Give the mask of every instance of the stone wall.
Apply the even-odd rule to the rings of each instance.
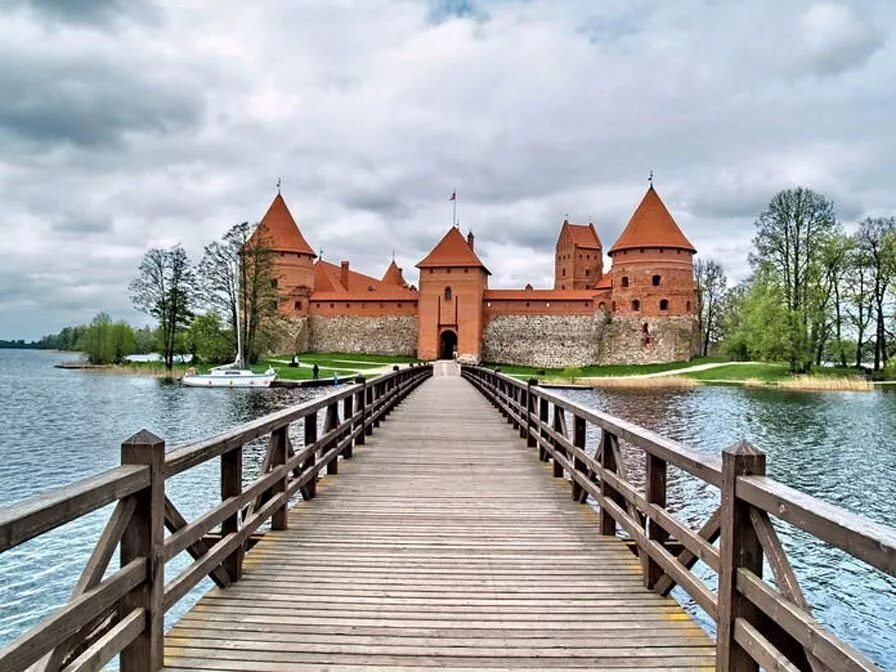
[[[415,316],[387,316],[373,317],[351,316],[322,316],[312,315],[309,319],[310,328],[307,347],[299,351],[334,352],[415,356],[417,347],[418,321]]]
[[[483,336],[482,359],[487,362],[554,368],[592,364],[597,360],[602,331],[605,319],[602,313],[597,315],[503,315],[493,316],[486,326]]]
[[[291,317],[281,316],[277,318],[275,328],[271,331],[274,338],[270,348],[271,354],[301,353],[310,350],[311,334],[310,317]]]
[[[696,319],[692,316],[652,318],[622,317],[616,314],[604,327],[597,360],[597,364],[640,364],[659,363],[688,360],[697,353],[699,339]],[[646,323],[647,331],[643,330]]]

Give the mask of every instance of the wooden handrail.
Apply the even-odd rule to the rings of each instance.
[[[664,595],[677,583],[717,622],[717,668],[721,670],[754,670],[762,667],[784,670],[841,670],[871,672],[879,668],[814,620],[768,514],[778,518],[888,574],[896,576],[896,530],[820,500],[765,476],[765,454],[745,442],[723,450],[721,459],[705,457],[679,443],[614,416],[585,407],[539,387],[536,381],[525,382],[486,368],[462,366],[462,373],[519,431],[529,447],[537,447],[540,459],[553,461],[554,475],[568,476],[575,501],[584,502],[589,495],[600,508],[601,534],[615,535],[620,527],[633,542],[641,560],[646,585]],[[670,464],[721,490],[722,505],[698,531],[666,510],[666,470]],[[642,453],[645,483],[637,487],[626,474],[620,440]],[[690,570],[698,558],[719,575],[719,588],[711,587]],[[601,431],[600,445],[592,455],[583,441],[588,423]],[[773,587],[762,578],[763,557],[773,569],[777,587]],[[671,544],[681,549],[673,556]],[[572,420],[563,423],[565,411]]]
[[[273,530],[286,529],[289,500],[299,489],[307,500],[316,494],[315,482],[321,473],[337,474],[339,458],[351,460],[352,452],[412,389],[432,375],[432,365],[420,365],[394,371],[366,382],[363,378],[314,400],[272,413],[210,438],[179,447],[166,454],[164,441],[144,430],[122,443],[122,466],[0,509],[0,553],[111,503],[118,502],[68,602],[60,610],[0,650],[0,670],[12,672],[31,668],[43,672],[98,669],[119,654],[121,672],[157,672],[162,666],[162,629],[164,613],[207,575],[222,587],[240,579],[243,556],[260,527],[269,519]],[[187,521],[165,494],[165,480],[216,457],[221,459],[221,501],[192,521]],[[269,434],[271,439],[259,476],[249,484],[242,483],[242,446]],[[164,586],[164,563],[185,550],[193,556],[193,561]],[[300,421],[304,424],[305,445],[294,450],[289,434],[290,424]],[[124,567],[103,580],[109,562],[119,546]],[[323,434],[318,438],[318,411],[328,413]],[[172,531],[166,540],[164,527]]]

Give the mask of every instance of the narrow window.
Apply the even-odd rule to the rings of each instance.
[[[565,277],[566,275],[566,270],[564,267],[562,270],[562,276]]]
[[[659,303],[659,307],[661,311],[667,311],[669,307],[669,303],[668,299],[661,299]]]
[[[294,304],[294,309],[297,310],[301,310],[302,308],[302,302],[300,301],[296,301]]]
[[[590,269],[586,269],[585,272],[586,277],[589,276],[590,276]]]
[[[640,301],[636,299],[631,302],[631,307],[634,312],[640,311]]]
[[[691,303],[692,302],[688,301],[686,303],[686,311],[689,312],[690,312],[691,308]]]
[[[612,311],[615,311],[616,309],[616,303],[614,300],[611,305],[612,307]]]
[[[661,282],[661,276],[659,275],[653,275],[652,278],[652,285],[655,286],[660,286]]]
[[[451,301],[453,295],[452,290],[450,287],[446,287],[444,291],[444,300],[447,301]]]
[[[278,281],[275,277],[274,279],[271,279],[271,286],[276,289],[278,286]]]
[[[625,288],[625,287],[629,287],[629,279],[626,275],[621,278],[621,286]]]

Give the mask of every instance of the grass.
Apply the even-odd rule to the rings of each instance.
[[[689,361],[640,365],[612,365],[579,367],[562,369],[556,368],[545,369],[537,367],[531,367],[488,363],[484,365],[491,368],[500,368],[502,372],[512,376],[527,377],[534,377],[542,379],[569,379],[582,377],[595,378],[630,376],[671,371],[701,364],[721,362],[726,361],[718,357],[697,357]]]
[[[839,367],[816,367],[813,371],[811,376],[795,376],[789,372],[788,366],[784,364],[764,363],[732,363],[732,364],[707,370],[681,374],[695,380],[707,382],[734,382],[747,384],[752,386],[774,384],[780,385],[792,381],[796,378],[819,380],[844,379],[859,378],[855,369]]]

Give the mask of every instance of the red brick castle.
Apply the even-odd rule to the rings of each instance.
[[[562,224],[556,246],[553,289],[489,289],[489,271],[477,255],[473,235],[452,227],[419,264],[418,287],[409,286],[393,260],[379,279],[353,270],[347,260],[338,266],[319,259],[302,234],[280,193],[276,196],[252,237],[274,251],[286,350],[415,354],[423,360],[456,356],[460,359],[549,366],[569,366],[599,363],[646,363],[686,359],[694,354],[697,335],[695,312],[696,292],[693,271],[694,249],[651,185],[609,253],[611,268],[605,274],[602,243],[593,225]]]

